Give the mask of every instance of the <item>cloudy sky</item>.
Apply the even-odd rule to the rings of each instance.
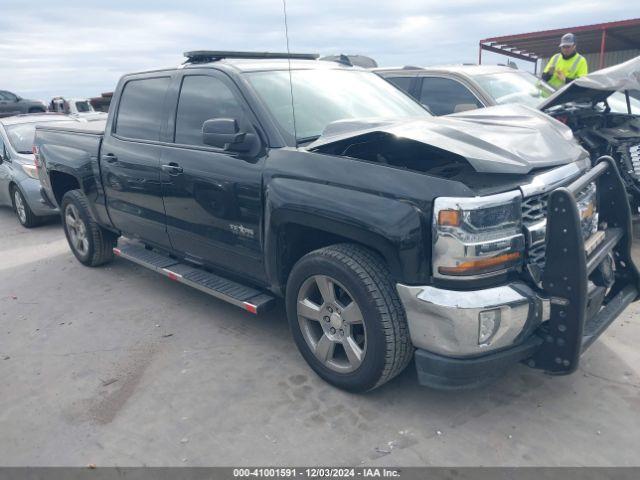
[[[182,52],[195,49],[262,50],[282,51],[286,48],[282,0],[170,0],[139,1],[135,0],[68,0],[0,0],[0,88],[13,91],[25,97],[47,100],[56,95],[86,97],[112,90],[121,74],[152,68],[176,65],[182,61]],[[385,1],[323,0],[287,0],[290,45],[292,51],[330,53],[361,53],[374,57],[381,66],[412,64],[428,65],[446,63],[477,62],[477,40],[486,37],[640,17],[639,0],[448,0],[389,0]],[[494,55],[484,55],[483,63],[496,63],[505,59]]]

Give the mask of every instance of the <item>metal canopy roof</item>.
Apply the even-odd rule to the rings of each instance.
[[[490,51],[523,60],[535,62],[540,58],[548,58],[559,51],[559,42],[562,35],[568,32],[574,33],[578,44],[579,52],[585,54],[598,52],[603,56],[606,51],[640,49],[640,18],[590,25],[573,27],[488,38],[479,41],[480,64],[483,50]]]

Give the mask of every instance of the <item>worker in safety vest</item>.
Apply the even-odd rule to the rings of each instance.
[[[569,83],[577,78],[587,75],[588,71],[588,67],[586,59],[577,52],[575,36],[571,32],[562,36],[560,44],[561,53],[556,53],[549,61],[542,74],[542,78],[553,87],[557,89]]]

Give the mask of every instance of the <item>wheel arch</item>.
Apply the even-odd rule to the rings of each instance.
[[[289,274],[297,261],[305,255],[321,248],[340,243],[352,243],[372,250],[382,258],[395,278],[401,278],[403,270],[401,262],[393,245],[389,240],[377,234],[354,228],[346,224],[316,217],[300,216],[294,216],[286,221],[272,226],[273,231],[266,243],[267,271],[273,287],[277,288],[277,293],[283,294]]]
[[[62,199],[63,197],[68,191],[81,188],[81,184],[79,180],[75,175],[65,172],[57,170],[54,170],[49,172],[51,187],[55,199],[58,205],[61,205]]]

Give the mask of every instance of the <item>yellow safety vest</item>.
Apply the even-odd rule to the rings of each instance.
[[[588,72],[588,67],[586,59],[581,55],[577,53],[569,59],[564,58],[561,53],[556,53],[550,60],[544,70],[545,73],[554,67],[554,72],[551,78],[548,82],[553,88],[559,88],[565,84],[567,80],[573,80],[587,74]],[[566,80],[561,79],[556,75],[560,70],[565,76]]]

